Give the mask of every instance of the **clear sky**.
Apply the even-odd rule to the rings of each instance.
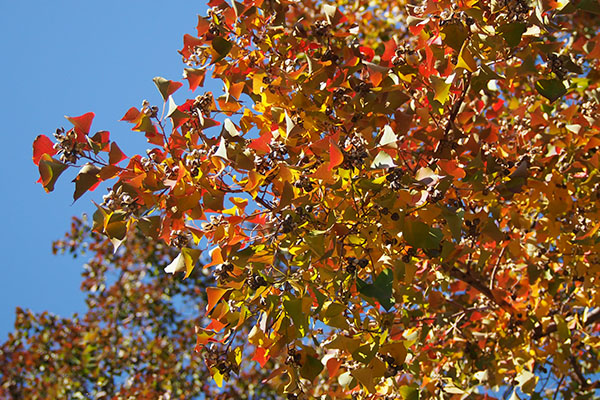
[[[70,226],[70,216],[95,211],[91,200],[100,201],[105,191],[100,189],[86,194],[72,205],[73,174],[62,174],[53,193],[47,195],[37,183],[38,171],[32,160],[32,142],[39,133],[50,136],[58,126],[71,127],[64,115],[77,116],[89,111],[97,113],[91,131],[108,130],[127,155],[145,151],[143,133],[129,131],[131,125],[118,121],[131,106],[139,107],[144,99],[160,106],[162,102],[152,80],[156,76],[179,80],[184,66],[178,53],[185,33],[194,33],[198,14],[205,14],[205,1],[108,1],[57,0],[52,2],[37,0],[25,2],[0,1],[0,52],[3,60],[0,66],[3,94],[0,101],[3,126],[0,130],[3,142],[0,207],[2,214],[0,225],[1,272],[0,287],[0,342],[5,340],[14,323],[14,309],[18,306],[40,312],[46,310],[64,316],[86,310],[79,287],[82,260],[73,260],[68,256],[52,256],[51,242],[61,237]],[[185,86],[174,97],[181,103],[190,93]]]

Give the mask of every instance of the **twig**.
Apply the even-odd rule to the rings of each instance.
[[[492,272],[489,285],[489,289],[492,290],[493,288],[495,276],[499,265],[506,249],[506,246],[504,246],[501,251],[495,264]]]

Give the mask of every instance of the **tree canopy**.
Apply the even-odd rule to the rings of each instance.
[[[509,396],[597,398],[600,340],[600,197],[599,152],[600,4],[595,0],[484,0],[406,2],[391,0],[336,2],[272,0],[210,1],[208,15],[198,17],[197,34],[183,37],[184,80],[195,95],[178,105],[171,96],[185,84],[160,77],[153,79],[164,101],[162,108],[145,102],[128,110],[122,119],[149,140],[147,152],[127,157],[106,131],[91,131],[93,113],[67,118],[74,127],[35,138],[33,161],[39,168],[41,185],[50,192],[64,169],[76,168],[74,200],[106,181],[113,187],[96,207],[92,230],[112,243],[116,258],[128,253],[141,272],[158,281],[170,272],[182,277],[180,290],[199,290],[205,297],[195,330],[177,329],[177,344],[161,342],[155,357],[182,357],[195,347],[217,386],[242,385],[252,380],[290,399],[483,398],[500,387]],[[221,93],[201,92],[206,78],[223,82]],[[106,315],[109,331],[126,322]],[[155,267],[170,253],[170,262],[160,274]],[[135,303],[122,314],[135,315]],[[114,290],[128,290],[116,280]],[[91,347],[97,335],[84,340]]]

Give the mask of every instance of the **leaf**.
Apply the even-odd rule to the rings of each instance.
[[[226,142],[224,137],[221,137],[218,148],[214,154],[214,155],[219,157],[225,160],[229,160],[228,158],[227,151],[227,147]]]
[[[402,386],[398,389],[401,395],[404,400],[419,400],[419,393],[418,388],[417,388],[413,386]]]
[[[589,12],[593,14],[600,15],[600,3],[596,0],[582,0],[577,4],[577,8],[581,10]],[[598,46],[598,42],[596,42],[596,46]]]
[[[79,173],[74,180],[76,188],[73,197],[75,201],[82,196],[85,192],[94,190],[100,182],[99,174],[101,169],[91,163],[87,163],[81,168]]]
[[[179,271],[184,269],[185,267],[185,261],[181,253],[168,265],[168,266],[163,269],[167,273],[174,274]]]
[[[227,291],[227,289],[220,288],[214,287],[210,287],[206,289],[207,297],[207,301],[206,312],[209,313],[223,296]]]
[[[95,115],[92,111],[77,117],[73,117],[65,116],[66,119],[71,122],[74,126],[75,131],[78,136],[78,141],[83,142],[85,141],[83,136],[88,134],[90,130],[91,124]]]
[[[371,164],[371,168],[377,169],[390,168],[395,167],[396,165],[393,160],[391,156],[386,152],[382,150],[377,154],[377,155]]]
[[[392,295],[393,273],[389,268],[380,273],[372,284],[368,284],[357,277],[357,287],[360,293],[366,296],[377,299],[382,306],[388,311],[391,309],[394,303]]]
[[[33,161],[35,165],[38,165],[40,160],[44,154],[51,156],[55,155],[58,152],[53,148],[54,144],[47,136],[43,135],[38,135],[34,141],[33,146]]]
[[[358,368],[351,371],[351,375],[355,377],[361,385],[362,384],[366,389],[370,393],[376,393],[376,390],[373,379],[374,380],[372,368],[364,367],[362,368]]]
[[[158,76],[154,78],[153,77],[153,81],[157,87],[164,101],[165,101],[177,90],[184,84],[182,83],[169,80]]]
[[[521,388],[525,393],[530,394],[534,391],[537,381],[537,377],[531,372],[527,370],[523,370],[517,375],[516,380]]]
[[[216,36],[212,41],[212,47],[216,52],[220,56],[213,60],[213,63],[215,63],[226,57],[229,53],[233,46],[233,43],[227,40],[220,36]]]
[[[293,299],[284,300],[283,305],[286,312],[290,317],[301,335],[304,336],[308,327],[308,315],[303,310],[304,304],[306,300],[310,301],[310,298],[291,298]]]
[[[423,222],[417,221],[413,221],[406,219],[404,225],[403,234],[407,243],[413,247],[425,249],[438,249],[444,234],[442,232],[439,228],[431,228]]]
[[[449,100],[449,97],[452,80],[450,77],[446,78],[440,78],[434,75],[430,76],[430,77],[434,91],[434,100],[436,100],[443,105]]]
[[[337,145],[331,140],[329,146],[330,157],[329,168],[330,171],[334,168],[342,164],[344,159],[343,153],[341,151]]]
[[[471,53],[468,48],[468,43],[466,40],[461,49],[458,57],[458,61],[456,67],[459,68],[463,68],[471,72],[475,72],[477,69],[477,64]]]
[[[181,252],[184,259],[184,264],[186,269],[186,273],[184,279],[188,278],[196,265],[198,261],[201,254],[201,250],[184,247]]]
[[[54,186],[57,179],[68,166],[60,161],[54,159],[48,154],[42,154],[39,161],[38,166],[40,174],[40,179],[37,181],[41,183],[46,191],[46,192],[50,192],[54,190]]]
[[[196,87],[203,86],[206,73],[206,69],[185,68],[184,71],[183,78],[187,80],[189,85],[189,89],[192,91],[196,90]]]
[[[527,24],[518,22],[513,22],[500,26],[498,30],[503,38],[510,47],[515,47],[519,45],[523,34],[527,29]]]
[[[378,145],[381,146],[387,146],[391,148],[397,148],[397,144],[398,138],[392,129],[389,125],[385,125],[383,130],[383,134],[380,140]]]
[[[307,379],[311,382],[315,380],[318,375],[323,371],[324,367],[322,363],[318,358],[314,357],[309,354],[307,354],[305,359],[300,369],[300,373],[303,378]]]
[[[558,79],[540,79],[535,83],[535,87],[539,94],[540,94],[546,98],[552,103],[559,98],[566,94],[567,90],[562,81]]]
[[[109,164],[114,165],[115,165],[127,158],[115,142],[110,143],[109,158]]]

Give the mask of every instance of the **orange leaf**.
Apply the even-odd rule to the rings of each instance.
[[[438,160],[438,164],[444,172],[458,179],[463,179],[466,175],[464,170],[458,166],[457,160]]]
[[[121,121],[125,121],[133,123],[137,123],[141,112],[134,107],[131,107],[122,118]]]
[[[186,68],[184,71],[184,77],[188,82],[190,91],[194,91],[198,86],[202,86],[204,82],[206,70],[204,69]]]
[[[213,287],[210,287],[206,289],[208,301],[207,302],[207,307],[206,309],[207,313],[211,311],[222,297],[227,291],[226,289]]]
[[[330,171],[334,168],[338,166],[343,162],[344,158],[343,154],[337,145],[336,145],[331,139],[329,148],[330,154],[330,158],[329,169]]]
[[[326,364],[328,372],[330,377],[335,377],[340,367],[342,362],[336,358],[330,358],[327,362]]]

